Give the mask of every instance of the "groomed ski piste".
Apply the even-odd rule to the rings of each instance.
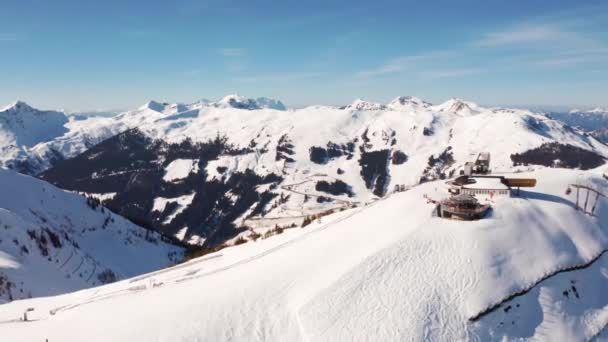
[[[366,206],[333,214],[304,228],[288,229],[282,234],[219,251],[174,267],[104,286],[59,296],[16,301],[0,306],[0,335],[4,341],[230,341],[440,341],[534,340],[557,341],[605,340],[608,320],[608,252],[608,201],[600,198],[593,217],[575,209],[576,192],[565,193],[568,185],[583,181],[606,193],[608,185],[597,170],[585,172],[556,169],[541,169],[517,176],[538,178],[538,187],[522,192],[520,197],[495,198],[490,215],[482,220],[468,222],[442,219],[433,215],[433,207],[423,196],[439,196],[444,190],[444,182],[429,182]],[[20,320],[29,308],[28,321]]]

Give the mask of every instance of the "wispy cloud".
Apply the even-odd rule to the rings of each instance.
[[[395,58],[389,60],[380,66],[356,72],[355,76],[362,78],[381,76],[401,73],[417,69],[421,64],[436,61],[440,59],[448,57],[453,54],[450,52],[441,51],[407,56],[402,56]]]
[[[455,69],[441,69],[421,72],[420,75],[425,78],[436,79],[449,78],[453,78],[469,76],[479,74],[486,72],[486,70],[482,68],[463,68],[459,69],[457,68]]]
[[[234,81],[245,83],[255,83],[259,82],[268,83],[289,82],[315,78],[320,77],[326,74],[323,72],[287,72],[283,73],[276,73],[238,77],[233,78]]]
[[[246,55],[247,51],[246,49],[242,48],[220,48],[222,49],[218,49],[218,53],[226,57],[241,57]]]
[[[592,26],[597,24],[590,18],[586,23],[561,17],[559,21],[552,18],[548,20],[535,23],[525,22],[519,23],[498,31],[486,34],[480,39],[474,43],[476,47],[490,51],[508,51],[511,56],[506,58],[512,63],[517,62],[524,66],[555,68],[565,68],[583,65],[604,65],[608,59],[608,44],[599,38]]]
[[[538,25],[523,25],[496,32],[487,33],[480,40],[476,42],[476,45],[483,47],[514,46],[551,43],[579,38],[575,33],[566,31],[561,28],[546,24]]]

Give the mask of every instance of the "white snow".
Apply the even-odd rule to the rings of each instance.
[[[451,221],[432,216],[433,208],[422,196],[442,192],[443,182],[430,182],[375,202],[371,205],[334,214],[304,229],[290,229],[274,237],[223,250],[165,270],[91,290],[61,296],[13,302],[2,306],[0,313],[0,334],[13,341],[49,340],[54,341],[176,341],[206,340],[307,341],[398,341],[515,340],[519,338],[534,340],[586,340],[599,333],[608,321],[608,297],[603,286],[608,280],[607,257],[603,256],[590,267],[573,273],[562,273],[539,283],[543,278],[555,271],[590,261],[608,247],[608,202],[603,198],[598,205],[596,218],[573,209],[574,194],[565,195],[566,186],[580,178],[581,171],[546,169],[518,175],[539,179],[538,187],[522,192],[523,197],[506,199],[496,204],[490,217],[474,222]],[[520,305],[506,321],[502,307],[474,323],[468,319],[511,295],[535,285],[534,290],[512,300]],[[574,276],[582,299],[566,300],[561,291]],[[37,321],[27,323],[15,321],[27,307],[34,307]],[[608,187],[604,179],[589,171],[586,178],[599,189],[607,193]],[[511,325],[501,328],[500,320]]]
[[[165,174],[162,180],[169,182],[186,178],[190,173],[198,173],[198,159],[176,159],[169,164],[165,169]]]
[[[184,227],[178,231],[175,235],[176,238],[181,241],[184,240],[186,234],[188,230],[188,227],[186,226]]]
[[[194,191],[191,194],[173,198],[168,198],[158,197],[154,199],[152,211],[156,211],[163,212],[167,204],[173,202],[177,202],[177,208],[165,219],[164,223],[170,223],[173,219],[190,205],[195,195]]]
[[[104,200],[109,200],[113,199],[116,195],[118,193],[114,192],[109,192],[111,193],[82,193],[83,195],[92,197],[97,199],[101,202],[106,201]]]

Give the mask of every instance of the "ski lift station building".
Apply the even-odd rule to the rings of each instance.
[[[477,195],[498,196],[511,196],[511,189],[507,185],[502,182],[500,178],[485,178],[475,177],[473,178],[469,178],[467,183],[461,185],[460,190],[461,194]]]
[[[513,188],[528,187],[533,187],[537,184],[535,179],[511,179],[499,176],[475,176],[471,177],[465,176],[461,176],[452,181],[448,182],[450,187],[449,192],[453,194],[461,194],[489,196],[491,197],[498,196],[511,196]]]

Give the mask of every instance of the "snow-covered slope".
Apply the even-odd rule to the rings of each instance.
[[[73,291],[94,286],[158,269],[172,264],[181,259],[181,249],[163,241],[158,233],[148,231],[76,194],[66,192],[37,179],[0,168],[0,302],[31,297],[54,295]]]
[[[580,168],[592,168],[604,163],[608,153],[608,147],[591,137],[540,114],[525,110],[484,108],[471,102],[453,99],[436,107],[412,97],[397,98],[387,106],[358,100],[349,106],[338,108],[316,106],[286,111],[261,108],[255,100],[229,96],[215,103],[199,102],[189,105],[150,103],[137,110],[116,116],[112,127],[137,127],[105,141],[73,159],[58,164],[40,176],[62,188],[89,193],[119,193],[106,202],[111,209],[138,222],[144,221],[155,229],[184,240],[220,244],[254,226],[273,227],[277,224],[300,224],[305,216],[321,214],[329,210],[364,203],[386,195],[395,189],[457,174],[465,162],[474,161],[480,152],[491,152],[491,167],[495,172],[527,169],[526,164]]]
[[[151,341],[235,340],[239,341],[463,341],[515,340],[574,341],[589,340],[608,324],[608,298],[605,285],[608,281],[608,254],[602,254],[608,246],[608,201],[602,197],[592,217],[574,209],[575,193],[564,194],[568,184],[584,182],[608,193],[608,186],[597,170],[584,172],[554,169],[545,169],[531,173],[521,173],[516,176],[538,178],[538,186],[519,197],[495,199],[490,217],[474,222],[445,220],[433,216],[433,206],[425,201],[424,194],[437,199],[447,194],[442,181],[425,183],[402,193],[397,193],[364,208],[351,209],[328,216],[304,229],[290,229],[277,236],[226,249],[169,269],[91,290],[55,297],[12,302],[0,309],[0,335],[12,341]],[[18,321],[27,308],[33,308],[29,315],[33,322]],[[558,272],[592,263],[582,269]]]

